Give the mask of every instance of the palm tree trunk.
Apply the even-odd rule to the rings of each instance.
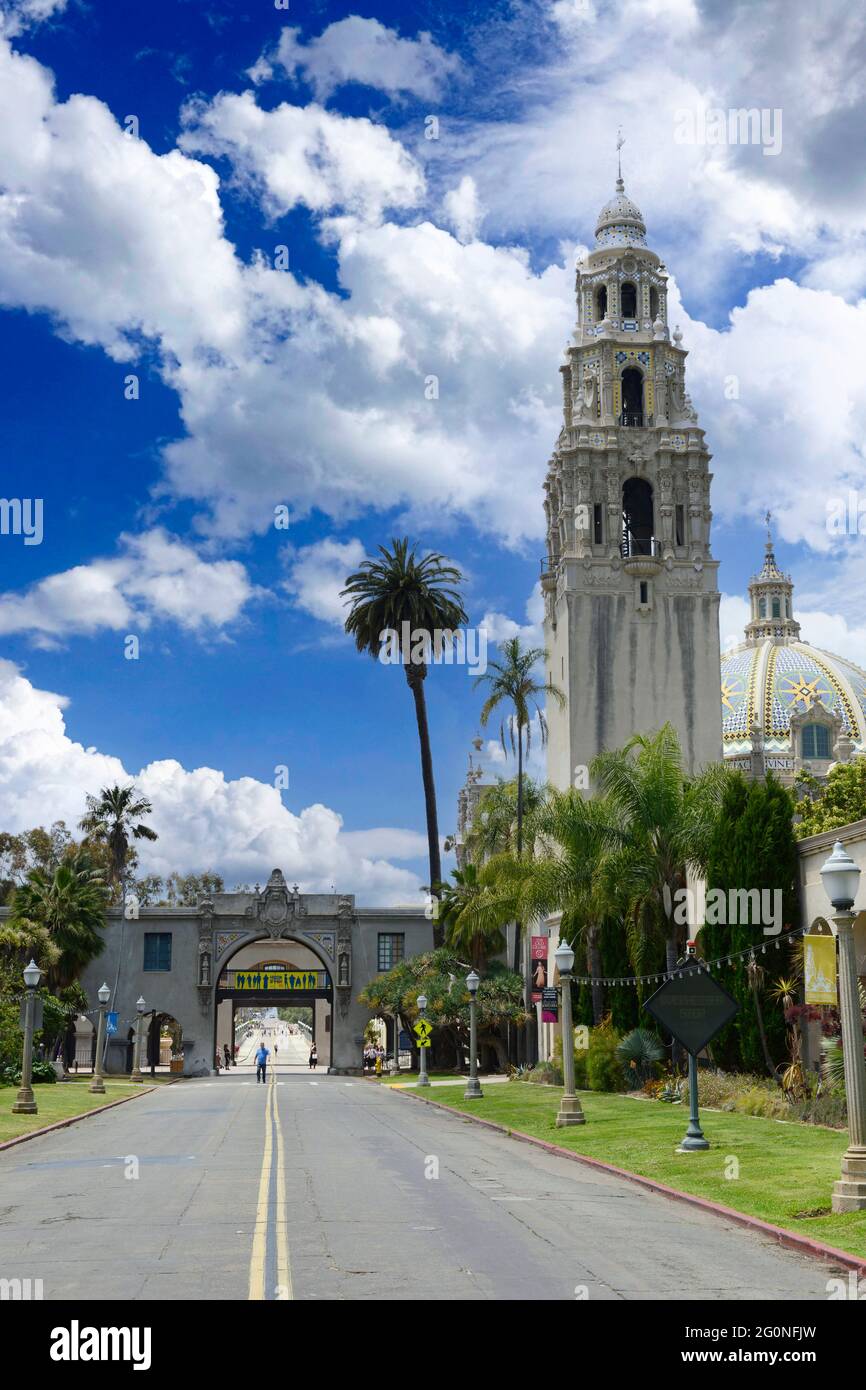
[[[591,990],[593,1017],[593,1022],[596,1027],[601,1023],[604,1013],[604,997],[603,986],[601,982],[602,968],[598,925],[592,925],[588,930],[587,960],[591,981]]]
[[[426,676],[426,666],[406,665],[406,677],[414,699],[421,754],[421,763],[426,813],[430,877],[430,892],[438,904],[439,889],[442,879],[435,786],[424,687],[423,683]],[[434,948],[442,947],[444,940],[444,931],[438,919],[438,914],[434,908],[433,925]]]

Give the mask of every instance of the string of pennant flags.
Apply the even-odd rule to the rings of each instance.
[[[671,971],[666,970],[643,975],[624,975],[599,977],[574,973],[571,977],[574,982],[580,984],[600,984],[610,987],[624,987],[656,983],[660,984],[682,976],[709,973],[718,968],[735,965],[742,959],[765,955],[771,949],[779,950],[782,945],[806,934],[808,929],[804,927],[787,931],[775,940],[751,946],[736,952],[730,952],[710,961],[691,957],[692,963],[678,967]]]

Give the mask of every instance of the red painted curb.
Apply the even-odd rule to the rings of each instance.
[[[0,1152],[27,1141],[69,1126],[92,1115],[101,1114],[110,1109],[138,1098],[142,1095],[150,1093],[158,1089],[153,1086],[148,1086],[133,1094],[91,1109],[41,1128],[0,1143]]]
[[[862,1276],[866,1276],[866,1257],[860,1257],[768,1223],[719,1203],[690,1194],[603,1161],[576,1152],[461,1110],[457,1110],[410,1091],[390,1087],[386,1089],[435,1107],[444,1113],[454,1115],[514,1139],[531,1144],[544,1150],[627,1180],[674,1200],[678,1200],[725,1218],[765,1236],[774,1238],[779,1244],[814,1257],[833,1261],[855,1270]]]

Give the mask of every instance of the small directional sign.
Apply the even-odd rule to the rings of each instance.
[[[428,1048],[431,1046],[430,1036],[432,1032],[432,1026],[427,1020],[419,1019],[414,1026],[413,1031],[416,1038],[416,1044],[419,1048],[423,1047]]]
[[[671,1035],[691,1054],[697,1055],[738,1012],[740,1005],[706,970],[690,969],[668,981],[645,1002],[644,1006]]]

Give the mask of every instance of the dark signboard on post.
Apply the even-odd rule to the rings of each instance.
[[[644,1006],[669,1033],[692,1055],[697,1055],[736,1014],[741,1006],[706,970],[687,969],[684,973],[668,981],[645,1002]]]
[[[554,987],[546,987],[541,992],[542,1018],[542,1022],[552,1022],[554,1023],[558,1021],[558,990]]]

